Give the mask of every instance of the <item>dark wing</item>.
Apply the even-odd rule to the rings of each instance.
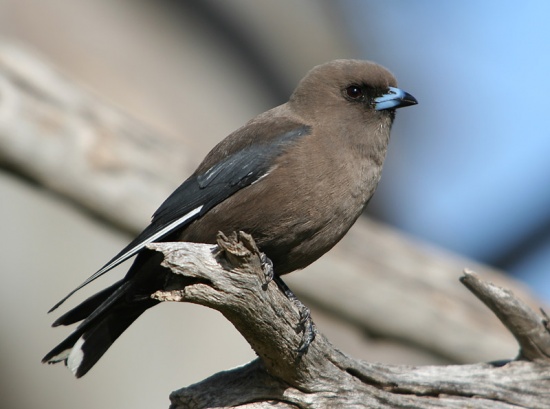
[[[146,228],[130,243],[100,269],[55,305],[49,312],[53,311],[77,291],[113,268],[141,251],[147,244],[158,241],[176,230],[184,227],[199,218],[211,209],[244,187],[252,184],[268,174],[276,157],[280,155],[288,145],[310,132],[310,128],[306,126],[300,126],[273,138],[264,144],[249,145],[229,155],[202,173],[193,175],[175,190],[164,202],[154,214],[150,225]]]

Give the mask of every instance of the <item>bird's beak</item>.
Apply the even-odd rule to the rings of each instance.
[[[375,105],[375,110],[379,111],[383,110],[394,109],[414,105],[418,103],[414,97],[408,93],[398,88],[393,87],[389,87],[387,93],[381,96],[374,99]]]

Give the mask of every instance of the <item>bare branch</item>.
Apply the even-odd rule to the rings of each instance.
[[[186,243],[150,244],[150,248],[162,252],[165,256],[164,266],[171,269],[173,273],[196,279],[196,283],[174,291],[158,292],[153,297],[163,301],[193,302],[216,309],[235,325],[258,355],[258,359],[242,367],[217,374],[199,383],[171,394],[172,408],[209,408],[232,407],[255,408],[272,407],[301,408],[349,407],[362,408],[518,408],[545,408],[550,400],[550,359],[544,355],[538,355],[535,362],[523,353],[523,360],[516,361],[458,366],[432,366],[418,367],[372,364],[355,360],[334,348],[323,335],[319,334],[305,355],[296,354],[301,338],[299,331],[299,313],[273,282],[266,283],[260,260],[260,255],[251,237],[241,232],[228,238],[220,234],[217,246]],[[476,296],[481,290],[485,302],[501,306],[498,315],[505,323],[519,312],[526,313],[528,308],[507,291],[483,282],[468,271],[462,280],[475,289]],[[546,345],[550,337],[543,320],[532,311],[529,319],[544,330],[537,333],[538,345]],[[511,332],[524,330],[523,326],[510,326]]]
[[[546,361],[550,360],[550,329],[547,315],[541,316],[534,311],[520,299],[516,298],[511,291],[498,287],[493,284],[484,282],[473,272],[466,270],[461,280],[466,287],[491,310],[514,336],[519,344],[520,348],[520,355],[524,358],[530,360],[542,360]]]

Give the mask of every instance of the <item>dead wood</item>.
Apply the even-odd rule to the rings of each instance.
[[[550,401],[550,361],[549,356],[550,334],[546,317],[535,313],[509,291],[483,281],[474,273],[466,271],[462,280],[473,293],[492,309],[519,342],[522,353],[515,360],[470,365],[430,366],[417,367],[375,364],[355,360],[333,347],[323,335],[319,333],[304,356],[297,353],[301,338],[299,314],[294,304],[285,297],[274,282],[267,282],[261,266],[260,255],[251,237],[240,232],[227,238],[220,233],[217,246],[187,243],[152,244],[148,247],[164,253],[164,265],[174,273],[197,279],[197,283],[174,291],[158,292],[153,297],[163,301],[192,302],[216,309],[232,322],[258,355],[257,359],[244,366],[217,374],[197,384],[179,390],[171,394],[172,409],[237,407],[248,408],[278,407],[285,408],[442,408],[547,408]]]

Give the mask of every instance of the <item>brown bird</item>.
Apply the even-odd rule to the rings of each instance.
[[[336,60],[313,68],[299,83],[288,102],[259,115],[216,145],[190,177],[170,195],[155,213],[150,224],[141,234],[104,266],[57,304],[52,311],[79,289],[132,256],[137,255],[125,278],[89,298],[54,322],[54,326],[71,324],[82,321],[73,333],[44,357],[43,362],[55,363],[63,361],[77,377],[84,375],[133,321],[147,309],[157,304],[149,295],[166,287],[171,273],[160,265],[163,256],[144,247],[149,243],[163,241],[185,241],[215,244],[217,232],[245,231],[253,236],[259,248],[272,262],[275,277],[306,267],[332,248],[346,233],[361,214],[375,190],[380,178],[396,109],[418,103],[414,97],[396,87],[396,79],[386,69],[372,62],[353,60]]]

